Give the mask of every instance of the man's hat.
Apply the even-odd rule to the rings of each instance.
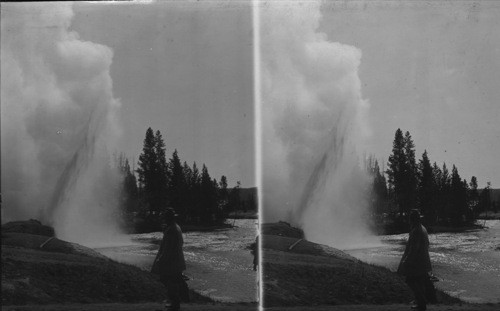
[[[164,218],[168,219],[169,218],[171,219],[177,217],[178,215],[173,208],[169,207],[165,209],[164,214]]]
[[[411,209],[409,215],[410,219],[416,220],[420,220],[422,217],[419,210],[417,209]]]

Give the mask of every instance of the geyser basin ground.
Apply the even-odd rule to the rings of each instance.
[[[80,245],[41,235],[15,232],[2,232],[2,311],[5,305],[41,304],[58,303],[87,303],[161,301],[166,298],[165,290],[160,282],[156,280],[149,274],[135,267],[115,262],[96,252]],[[193,293],[194,300],[201,302],[206,302],[210,300]],[[40,306],[35,310],[41,310]]]
[[[252,270],[253,257],[247,247],[255,241],[256,227],[254,219],[241,219],[234,221],[235,228],[223,229],[210,232],[190,232],[184,233],[184,250],[187,266],[185,273],[189,277],[188,286],[199,293],[221,302],[257,302],[257,273]],[[157,252],[162,236],[161,232],[144,234],[137,234],[129,236],[135,243],[125,246],[101,248],[95,249],[100,253],[120,262],[131,264],[144,270],[149,271]],[[227,220],[232,224],[233,220]]]
[[[367,264],[337,249],[305,240],[298,236],[296,230],[290,230],[284,222],[275,224],[264,224],[262,240],[263,246],[263,273],[264,295],[263,299],[265,307],[292,306],[334,305],[347,304],[399,304],[406,303],[412,300],[413,296],[401,277],[385,268]],[[438,302],[448,304],[460,301],[438,291]]]
[[[486,220],[487,229],[458,233],[438,233],[429,235],[431,260],[434,273],[441,280],[435,284],[440,289],[465,301],[477,303],[500,303],[500,220]],[[381,236],[382,246],[378,247],[345,251],[362,261],[386,267],[393,271],[396,270],[402,255],[408,234]]]

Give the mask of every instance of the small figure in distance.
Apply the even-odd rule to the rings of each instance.
[[[421,311],[425,311],[427,303],[426,296],[426,283],[432,270],[429,253],[429,243],[428,234],[426,228],[422,225],[419,211],[415,209],[410,211],[409,216],[410,229],[408,241],[402,258],[398,268],[398,273],[402,275],[406,276],[406,282],[413,292],[415,296],[416,305],[414,305],[410,308]]]
[[[259,264],[259,237],[257,234],[257,236],[254,243],[252,243],[251,248],[251,252],[253,256],[253,270],[256,271]]]
[[[189,301],[189,297],[188,290],[183,273],[186,267],[183,251],[183,241],[182,232],[175,220],[176,215],[173,208],[166,208],[164,215],[163,238],[159,250],[152,267],[152,273],[159,274],[161,282],[165,285],[170,304],[167,308],[168,311],[175,311],[180,310],[180,301]]]

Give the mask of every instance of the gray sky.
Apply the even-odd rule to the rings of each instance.
[[[148,127],[161,131],[166,144],[167,154],[169,158],[176,147],[182,161],[187,161],[191,165],[195,160],[199,168],[205,162],[212,177],[219,179],[225,174],[231,187],[240,179],[244,188],[254,186],[254,146],[252,30],[251,8],[248,3],[226,4],[216,2],[200,3],[195,2],[181,3],[168,2],[148,4],[116,4],[76,3],[73,7],[75,15],[70,29],[77,31],[82,39],[106,45],[113,49],[114,54],[111,70],[114,96],[121,100],[122,106],[120,114],[123,136],[120,142],[121,150],[131,159],[135,157],[136,162],[141,151],[145,132]]]
[[[400,3],[395,1],[342,1],[323,4],[320,30],[326,33],[329,40],[355,46],[363,52],[359,74],[362,84],[363,97],[370,102],[369,121],[372,135],[365,147],[367,153],[373,153],[385,164],[391,150],[395,129],[409,130],[414,139],[418,159],[426,148],[430,158],[441,166],[444,160],[449,167],[456,164],[462,177],[468,180],[475,174],[481,187],[489,180],[495,188],[500,187],[500,167],[498,160],[500,153],[500,4],[493,1],[416,1]],[[147,127],[160,130],[164,137],[169,157],[176,147],[181,158],[191,165],[194,160],[200,166],[205,161],[212,176],[218,179],[225,174],[231,186],[239,179],[244,187],[254,186],[254,163],[252,25],[250,2],[197,1],[144,4],[127,4],[77,3],[72,7],[75,14],[70,29],[78,32],[81,39],[103,44],[113,49],[111,72],[114,96],[121,100],[120,120],[124,132],[120,141],[121,151],[137,161]]]
[[[477,177],[480,186],[485,186],[487,181],[491,181],[493,187],[500,188],[500,68],[500,3],[493,1],[415,1],[411,2],[379,1],[368,2],[356,1],[347,5],[343,2],[328,3],[322,6],[322,20],[319,29],[328,35],[328,39],[355,46],[363,51],[359,74],[362,84],[363,97],[370,102],[369,120],[372,136],[366,146],[366,152],[375,154],[386,165],[397,127],[410,132],[416,145],[416,155],[419,160],[426,148],[432,162],[436,161],[441,167],[444,160],[451,171],[452,164],[456,165],[462,178],[469,180],[473,175]]]

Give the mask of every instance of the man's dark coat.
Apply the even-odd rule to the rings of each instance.
[[[165,277],[179,275],[186,269],[186,265],[182,248],[183,246],[183,241],[182,232],[179,226],[174,223],[165,228],[163,237],[157,257],[156,257],[153,269],[161,276]]]
[[[429,242],[427,230],[421,224],[417,224],[410,230],[409,237],[398,271],[399,273],[408,276],[418,276],[425,275],[432,270],[429,253]]]

